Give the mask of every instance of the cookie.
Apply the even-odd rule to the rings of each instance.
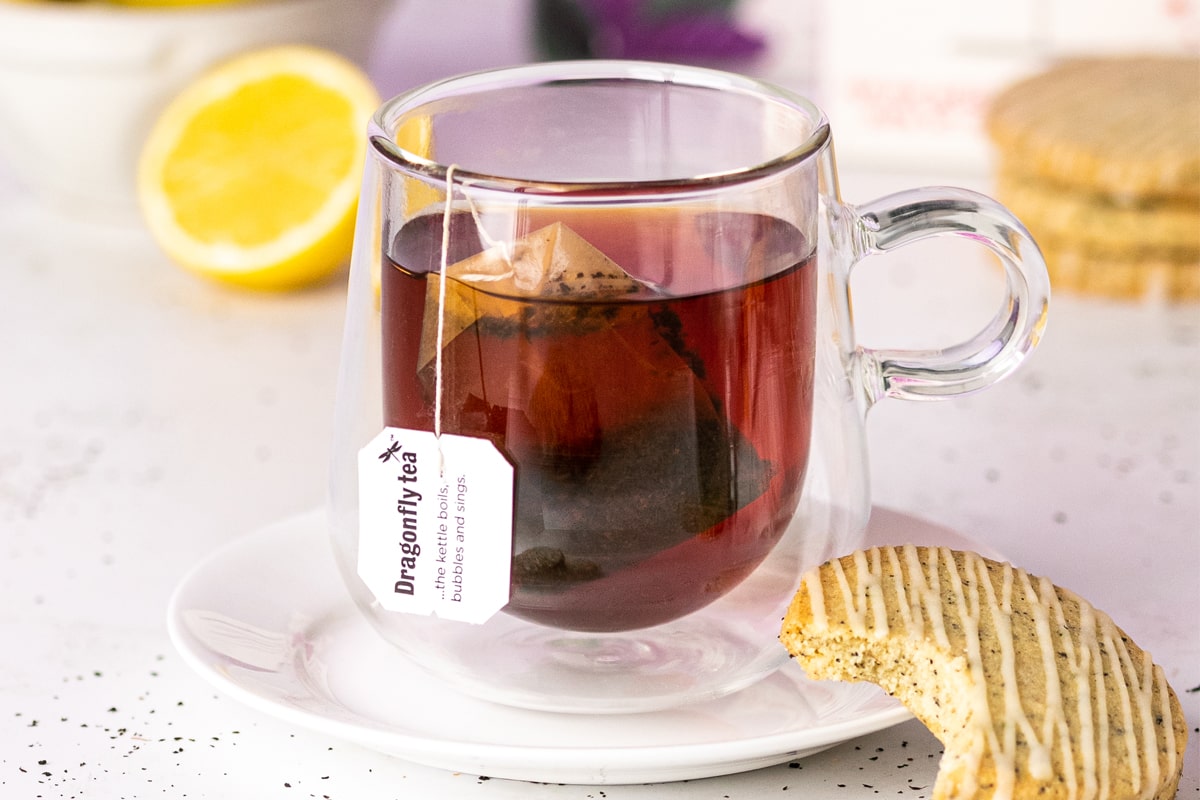
[[[1200,260],[1200,196],[1179,198],[1157,197],[1143,199],[1109,196],[1073,190],[1044,181],[1030,180],[1009,172],[1000,172],[995,179],[994,193],[1029,229],[1039,243],[1044,239],[1068,240],[1095,251],[1103,251],[1114,257],[1120,256],[1135,262],[1149,251],[1163,259],[1177,260],[1183,263]]]
[[[1001,171],[1114,197],[1151,197],[1200,198],[1200,58],[1184,57],[1140,57],[1072,60],[1011,86],[995,96],[984,121],[986,129],[998,152]]]
[[[941,741],[945,748],[931,797],[940,799],[1112,797],[1171,800],[1178,789],[1187,734],[1183,711],[1161,668],[1106,616],[1077,595],[1015,567],[969,552],[911,546],[866,549],[827,563],[807,573],[784,619],[780,639],[811,678],[875,682],[902,701]]]
[[[984,122],[997,154],[996,196],[1024,222],[1044,251],[1054,289],[1119,299],[1159,297],[1175,302],[1197,299],[1196,263],[1200,261],[1200,58],[1182,56],[1101,58],[1070,60],[1007,88],[995,97]]]
[[[1052,286],[1069,288],[1077,293],[1116,300],[1142,299],[1160,299],[1172,302],[1200,302],[1200,254],[1187,256],[1158,251],[1152,248],[1118,255],[1102,250],[1093,249],[1072,240],[1044,236],[1037,239],[1047,264]]]

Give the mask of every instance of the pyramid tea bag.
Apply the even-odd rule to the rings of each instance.
[[[752,406],[786,407],[798,365],[812,354],[770,347],[757,330],[788,337],[792,303],[769,303],[767,292],[790,292],[789,286],[672,297],[637,279],[564,221],[555,221],[513,242],[484,248],[447,266],[444,291],[436,271],[390,274],[386,279],[420,308],[419,336],[385,338],[413,351],[414,383],[392,380],[390,424],[432,429],[434,409],[440,407],[442,432],[490,438],[515,465],[516,487],[511,595],[507,613],[572,630],[623,630],[669,620],[716,599],[752,570],[778,538],[797,501],[803,460],[788,452],[808,424],[786,411],[754,416]],[[600,235],[611,219],[579,216],[589,237]],[[778,306],[782,327],[756,317]],[[762,434],[773,448],[769,456],[746,433]],[[469,213],[451,221],[472,233]],[[601,240],[619,245],[621,226]],[[690,227],[680,227],[680,241],[691,242]]]

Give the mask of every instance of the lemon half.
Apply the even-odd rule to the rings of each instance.
[[[156,241],[174,261],[205,276],[264,289],[287,289],[319,281],[337,271],[349,258],[366,144],[366,122],[380,102],[375,88],[359,67],[331,52],[307,46],[279,46],[241,55],[201,75],[167,106],[146,140],[139,163],[138,194],[144,217]]]

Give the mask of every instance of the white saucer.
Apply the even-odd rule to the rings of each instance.
[[[639,783],[684,780],[745,771],[799,758],[909,719],[907,710],[874,686],[811,682],[791,666],[731,697],[679,709],[632,715],[555,714],[505,707],[462,695],[416,668],[374,632],[356,610],[340,579],[328,539],[324,512],[316,511],[282,521],[231,543],[202,562],[177,587],[168,610],[169,635],[184,660],[204,678],[235,699],[278,718],[417,763],[479,775],[555,783]],[[947,529],[885,508],[874,508],[867,542],[940,544],[986,552],[986,548]]]

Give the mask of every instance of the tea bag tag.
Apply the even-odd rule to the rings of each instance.
[[[358,574],[384,609],[482,625],[509,602],[513,537],[514,468],[488,439],[387,427],[359,451],[359,523]]]

